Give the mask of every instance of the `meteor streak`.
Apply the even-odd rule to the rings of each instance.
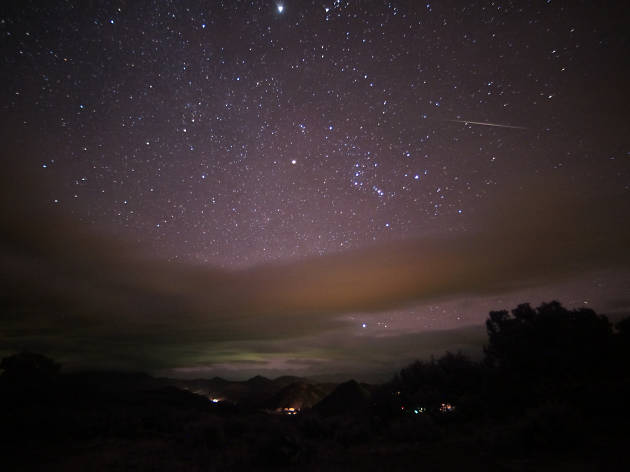
[[[465,120],[445,120],[447,121],[466,124],[478,125],[496,127],[516,129],[527,129],[526,127],[509,125],[494,123]]]

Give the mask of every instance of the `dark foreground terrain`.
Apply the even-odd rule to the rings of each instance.
[[[371,386],[350,381],[339,385],[311,383],[304,379],[285,377],[274,380],[256,377],[244,383],[217,379],[184,381],[154,378],[143,374],[103,373],[62,374],[53,360],[33,353],[20,353],[2,360],[0,382],[0,409],[2,470],[116,471],[141,470],[171,471],[258,470],[304,470],[549,471],[626,470],[630,431],[629,399],[630,395],[630,323],[627,318],[612,326],[608,319],[589,310],[570,311],[553,302],[534,309],[524,304],[511,312],[492,312],[487,323],[489,337],[484,361],[476,364],[459,354],[447,354],[439,359],[411,364],[385,385]]]

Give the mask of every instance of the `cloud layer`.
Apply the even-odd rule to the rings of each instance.
[[[630,266],[628,204],[615,196],[594,198],[576,191],[574,185],[552,184],[505,189],[505,200],[477,213],[469,230],[381,245],[324,256],[233,271],[164,261],[151,257],[140,248],[75,221],[55,208],[40,204],[42,191],[25,194],[22,189],[46,187],[17,169],[2,184],[0,235],[0,256],[3,314],[0,324],[0,340],[8,351],[25,348],[59,352],[76,363],[102,359],[103,363],[170,368],[238,361],[238,343],[248,343],[249,363],[258,341],[290,360],[292,348],[281,344],[341,330],[345,323],[339,315],[356,311],[373,312],[436,299],[504,293],[527,287],[546,284],[595,269],[617,268],[625,271]],[[330,343],[311,357],[334,358]],[[220,345],[232,343],[226,355],[221,356]]]

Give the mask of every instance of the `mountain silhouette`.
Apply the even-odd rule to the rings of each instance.
[[[333,416],[342,415],[360,410],[368,406],[371,398],[371,393],[363,386],[354,380],[350,380],[337,386],[333,391],[314,407],[315,411],[324,416]]]
[[[276,409],[293,408],[297,410],[301,410],[307,408],[311,408],[318,403],[325,397],[327,392],[319,386],[313,385],[303,381],[298,381],[288,385],[279,391],[274,397],[271,403],[271,408]]]

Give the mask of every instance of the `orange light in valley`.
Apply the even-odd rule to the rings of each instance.
[[[276,410],[286,415],[297,415],[300,411],[300,409],[299,408],[291,407],[284,407],[284,408]]]

